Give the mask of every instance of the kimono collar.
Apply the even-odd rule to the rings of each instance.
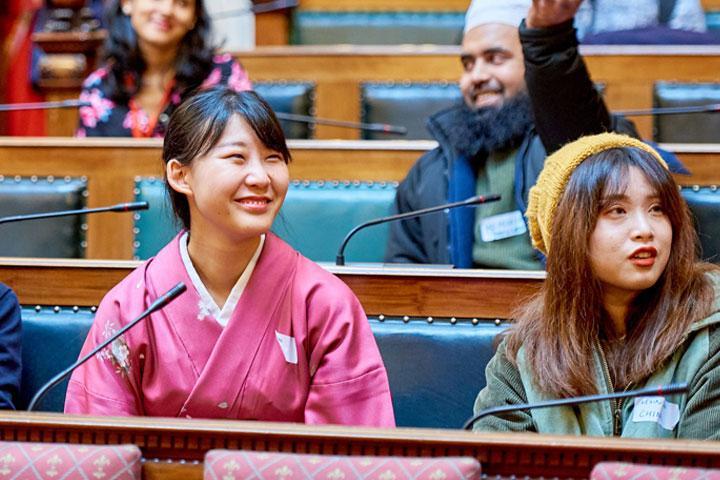
[[[182,234],[179,240],[180,255],[184,266],[188,275],[200,297],[199,312],[198,316],[204,317],[209,316],[214,317],[217,322],[224,327],[227,325],[234,310],[251,277],[261,253],[265,242],[265,234],[261,235],[260,241],[258,246],[245,269],[233,287],[225,303],[221,309],[216,303],[200,278],[190,258],[187,246],[189,235],[187,231]]]

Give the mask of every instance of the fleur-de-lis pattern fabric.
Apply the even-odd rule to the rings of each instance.
[[[211,450],[206,454],[204,466],[204,480],[305,480],[309,479],[324,480],[480,480],[480,465],[476,459],[469,457],[391,457],[339,456],[223,450]]]
[[[720,480],[720,470],[716,469],[707,469],[684,467],[658,466],[626,463],[604,462],[596,465],[593,469],[590,478],[592,480]]]
[[[141,453],[137,446],[130,445],[95,446],[52,443],[0,442],[0,479],[17,480],[88,480],[129,480],[141,478]]]

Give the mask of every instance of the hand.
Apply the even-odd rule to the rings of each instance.
[[[531,29],[541,28],[545,28],[560,24],[573,18],[583,0],[533,0],[527,16],[525,20],[526,26]]]

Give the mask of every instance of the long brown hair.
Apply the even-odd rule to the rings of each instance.
[[[638,168],[658,196],[671,225],[673,233],[671,251],[667,266],[656,283],[635,298],[626,318],[627,330],[625,341],[608,354],[608,365],[616,386],[625,386],[647,377],[672,354],[684,339],[691,324],[709,313],[713,297],[712,286],[705,273],[714,267],[698,261],[698,240],[687,205],[671,175],[649,153],[639,149],[626,147],[609,149],[589,157],[575,169],[559,202],[552,225],[551,250],[547,258],[547,278],[539,294],[519,310],[516,323],[507,336],[507,354],[511,361],[517,363],[517,354],[521,346],[538,389],[548,395],[560,397],[597,393],[593,353],[601,338],[613,338],[611,323],[604,309],[601,283],[592,273],[589,258],[589,242],[597,221],[604,197],[625,192],[629,168]]]

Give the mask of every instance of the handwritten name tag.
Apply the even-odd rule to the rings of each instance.
[[[276,331],[276,338],[278,342],[285,359],[289,363],[294,364],[298,364],[297,346],[296,346],[294,337],[288,336]]]
[[[678,405],[668,401],[664,397],[658,396],[653,396],[649,397],[638,397],[634,399],[634,406],[632,418],[632,422],[649,422],[656,423],[666,430],[673,430],[679,421],[679,409]]]
[[[482,241],[486,242],[490,242],[512,237],[523,234],[528,231],[523,218],[522,213],[518,210],[514,211],[496,215],[481,219],[480,224],[480,233]]]

